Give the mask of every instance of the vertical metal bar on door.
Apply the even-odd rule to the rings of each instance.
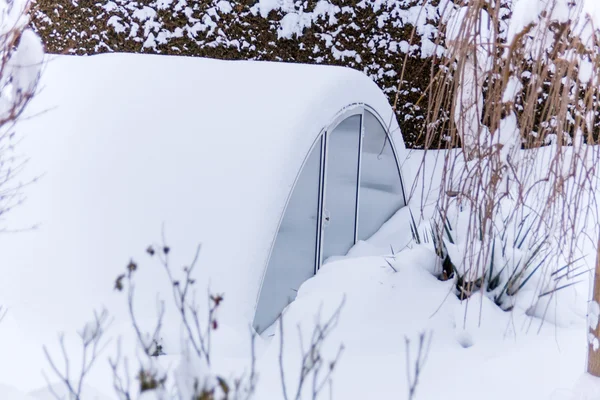
[[[359,141],[358,151],[357,178],[356,183],[355,210],[354,238],[354,244],[356,244],[358,240],[359,211],[360,190],[361,178],[362,151],[364,131],[364,108],[363,108],[360,115]]]
[[[318,203],[317,226],[317,239],[316,244],[317,248],[315,261],[314,272],[316,274],[321,265],[321,257],[323,229],[323,215],[324,207],[325,185],[326,156],[326,144],[328,132],[327,129],[323,134],[321,140],[321,165],[319,179],[319,199]]]

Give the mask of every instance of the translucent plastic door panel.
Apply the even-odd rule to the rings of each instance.
[[[328,133],[326,145],[327,149],[325,176],[325,190],[323,216],[322,245],[322,260],[325,261],[328,257],[338,255],[345,255],[355,242],[356,211],[361,120],[361,115],[354,115],[344,120],[332,131]]]
[[[314,275],[317,257],[318,216],[320,189],[321,155],[321,141],[319,141],[312,150],[298,178],[283,217],[274,245],[265,275],[255,314],[254,325],[259,333],[275,322],[281,312],[296,296],[297,290],[303,282]]]
[[[371,236],[399,209],[405,205],[403,189],[398,167],[391,143],[384,128],[376,117],[368,111],[365,111],[363,124],[364,130],[361,149],[362,154],[361,161],[361,171],[358,214],[358,240],[365,240]]]

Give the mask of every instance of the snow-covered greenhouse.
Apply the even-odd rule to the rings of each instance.
[[[399,164],[406,150],[393,112],[381,90],[366,75],[348,68],[262,62],[222,61],[194,58],[112,54],[89,57],[58,56],[48,63],[42,81],[42,90],[32,105],[34,112],[44,111],[21,124],[27,138],[19,149],[30,158],[28,173],[43,176],[27,190],[28,201],[14,212],[20,224],[40,223],[38,229],[13,239],[3,255],[11,261],[13,270],[30,271],[34,268],[71,277],[80,284],[59,289],[46,287],[50,272],[27,274],[32,283],[26,290],[47,291],[49,296],[64,303],[64,308],[54,303],[53,310],[71,310],[91,296],[110,291],[115,277],[129,258],[143,259],[146,246],[157,239],[164,225],[166,240],[174,247],[172,265],[184,265],[197,244],[201,244],[196,278],[225,296],[221,320],[252,323],[259,332],[270,326],[293,298],[301,284],[312,276],[329,257],[345,255],[356,242],[370,238],[406,202]],[[52,137],[39,128],[53,126]],[[141,271],[151,281],[153,273]]]

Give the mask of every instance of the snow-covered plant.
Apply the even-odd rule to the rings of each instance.
[[[221,333],[217,312],[224,299],[221,295],[210,294],[208,300],[209,308],[204,312],[197,301],[193,272],[197,265],[200,248],[198,246],[192,262],[182,269],[183,274],[173,270],[170,261],[171,247],[166,245],[163,237],[162,244],[149,246],[146,250],[149,257],[160,263],[166,273],[166,281],[172,289],[174,309],[169,310],[160,300],[157,317],[149,325],[139,317],[134,302],[135,282],[141,266],[133,260],[127,263],[124,272],[115,279],[114,290],[125,294],[130,327],[129,332],[133,341],[128,341],[128,348],[123,346],[122,336],[117,342],[116,356],[109,358],[115,392],[118,399],[127,400],[138,398],[162,400],[183,399],[214,400],[248,400],[254,398],[258,380],[255,348],[256,340],[261,340],[253,330],[250,334],[250,369],[237,376],[226,376],[218,372],[212,357],[211,337]],[[284,344],[284,331],[283,314],[278,321],[279,362],[281,390],[281,399],[304,399],[307,393],[311,399],[321,398],[331,387],[334,373],[344,350],[342,344],[330,360],[322,354],[323,347],[338,324],[344,301],[326,318],[322,319],[319,313],[308,337],[299,336],[300,357],[299,376],[290,376],[283,361],[291,347]],[[106,337],[107,328],[113,320],[104,312],[98,315],[79,332],[81,363],[76,363],[76,368],[70,368],[70,356],[62,334],[59,341],[62,358],[60,363],[55,360],[48,349],[43,347],[53,375],[60,380],[57,385],[49,385],[51,393],[58,399],[64,397],[73,400],[85,399],[86,380],[92,368],[99,368],[97,361],[110,339]],[[180,349],[174,349],[175,344],[163,345],[162,335],[179,328],[182,332]],[[162,357],[179,355],[175,368],[167,368]],[[417,360],[417,375],[413,383],[415,387],[419,370],[424,362],[420,356]],[[165,362],[171,364],[172,357]]]
[[[474,242],[467,243],[468,235],[455,230],[447,215],[444,219],[442,228],[435,224],[430,230],[436,252],[442,261],[441,280],[447,280],[450,276],[456,279],[456,295],[464,300],[476,292],[483,292],[504,310],[513,309],[515,302],[515,296],[522,292],[533,292],[541,297],[548,296],[580,282],[576,278],[585,273],[579,263],[581,257],[568,262],[545,276],[540,273],[553,255],[552,248],[553,243],[548,236],[539,236],[534,232],[535,216],[531,213],[511,228],[496,237],[485,260],[481,260],[481,264],[473,264],[464,256],[468,248],[480,254],[484,246],[482,230]],[[530,313],[537,314],[546,311],[532,308]],[[504,221],[507,226],[512,222]],[[459,224],[458,228],[465,228]]]
[[[438,206],[444,220],[452,221],[456,242],[444,244],[456,271],[455,278],[463,281],[467,292],[480,287],[498,303],[510,308],[505,300],[529,285],[538,297],[559,288],[552,274],[555,269],[565,264],[568,277],[575,275],[573,261],[578,258],[577,245],[587,226],[596,220],[594,178],[600,157],[597,144],[599,128],[600,61],[598,41],[600,34],[583,10],[579,1],[561,0],[472,0],[453,7],[443,16],[446,27],[446,60],[433,72],[442,84],[432,85],[431,118],[427,134],[433,137],[440,128],[433,111],[450,102],[454,112],[447,126],[447,149]]]
[[[157,259],[163,268],[172,291],[177,318],[185,334],[182,345],[184,352],[176,378],[176,390],[181,398],[206,399],[229,398],[229,396],[242,397],[250,397],[254,389],[254,372],[250,376],[249,381],[233,383],[213,373],[211,366],[211,338],[213,333],[218,330],[217,312],[223,300],[223,295],[209,294],[208,299],[209,308],[207,313],[201,312],[195,293],[195,281],[192,277],[196,267],[200,250],[199,245],[191,263],[183,269],[183,273],[180,277],[173,269],[170,262],[171,248],[164,241],[159,245],[149,246],[146,251],[151,258]],[[138,320],[134,306],[134,278],[139,268],[137,263],[133,260],[128,263],[124,273],[118,276],[115,282],[115,290],[124,292],[127,296],[127,306],[132,327],[138,345],[142,352],[142,361],[137,374],[139,393],[153,392],[158,399],[169,399],[167,381],[168,375],[161,367],[157,359],[166,354],[161,339],[163,329],[174,329],[174,327],[165,327],[165,304],[161,300],[156,323],[151,333],[147,333]],[[115,377],[115,387],[119,396],[125,399],[130,398],[132,389],[121,384],[123,380],[119,376],[120,358],[111,361]]]
[[[20,185],[14,182],[15,175],[23,168],[23,161],[14,154],[15,136],[15,125],[35,93],[43,60],[43,50],[40,39],[28,26],[29,22],[29,2],[25,0],[0,0],[0,215],[4,214],[21,201]]]

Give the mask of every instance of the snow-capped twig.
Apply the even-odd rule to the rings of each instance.
[[[41,42],[39,38],[29,27],[29,13],[31,4],[27,1],[19,0],[10,1],[0,0],[0,217],[24,201],[23,188],[31,182],[23,183],[16,180],[26,163],[26,158],[15,153],[15,146],[19,143],[15,134],[15,128],[27,106],[36,93],[44,56]],[[12,231],[3,226],[0,231]]]
[[[123,360],[123,367],[124,371],[122,375],[119,371],[119,368],[121,364],[121,341],[119,338],[117,345],[117,354],[115,358],[109,358],[109,364],[111,367],[113,379],[113,387],[118,396],[120,400],[132,400],[128,360],[125,357]]]
[[[407,337],[405,337],[406,354],[406,365],[408,388],[408,400],[413,400],[415,397],[416,391],[419,381],[420,376],[428,357],[432,338],[432,334],[427,334],[424,332],[419,334],[419,338],[416,357],[414,363],[410,356],[411,340]]]
[[[332,360],[325,361],[321,353],[321,349],[324,343],[335,328],[339,321],[341,311],[345,303],[345,296],[339,305],[325,322],[321,322],[320,316],[319,312],[315,326],[311,335],[311,339],[306,349],[304,348],[302,334],[298,326],[299,333],[300,347],[302,358],[298,380],[295,394],[291,397],[287,387],[283,354],[284,354],[284,326],[283,313],[279,319],[279,365],[280,379],[282,387],[282,395],[285,400],[300,400],[304,389],[309,385],[309,379],[312,378],[310,385],[311,399],[315,400],[328,383],[330,386],[330,396],[331,390],[332,376],[344,350],[343,344],[340,344],[336,353]],[[325,364],[326,370],[323,377],[320,375]]]
[[[75,378],[72,377],[71,364],[64,340],[65,338],[64,334],[59,335],[59,342],[64,366],[63,370],[58,366],[52,357],[47,347],[43,347],[44,353],[53,373],[58,377],[72,400],[81,400],[82,391],[85,379],[96,362],[99,356],[110,342],[110,339],[103,340],[104,336],[112,321],[108,316],[107,310],[103,310],[100,314],[94,313],[94,320],[86,324],[79,334],[82,351],[81,365]],[[48,376],[44,373],[45,378],[49,389],[53,396],[58,400],[64,399],[51,384]]]
[[[115,289],[121,291],[126,287],[127,297],[127,306],[130,320],[138,341],[141,346],[143,351],[146,356],[151,357],[156,356],[160,354],[160,349],[158,345],[165,311],[164,301],[159,301],[158,306],[158,312],[156,324],[152,334],[148,336],[143,331],[137,319],[134,307],[134,303],[135,285],[133,279],[134,275],[138,268],[138,264],[131,259],[126,268],[126,273],[119,275],[115,282]]]
[[[174,301],[186,330],[191,345],[198,356],[205,359],[208,365],[210,365],[211,332],[217,327],[217,323],[215,315],[224,297],[220,295],[215,295],[207,291],[208,322],[204,327],[200,320],[198,307],[190,297],[195,280],[192,278],[194,270],[197,264],[201,249],[201,245],[198,245],[191,263],[183,268],[184,274],[183,279],[179,280],[175,278],[171,268],[169,259],[170,247],[166,244],[164,225],[162,231],[162,243],[159,247],[160,251],[156,252],[153,247],[149,247],[147,251],[151,255],[157,253],[157,256],[165,271],[171,284]]]
[[[159,262],[165,272],[165,277],[171,288],[179,320],[184,328],[185,340],[191,347],[190,355],[196,356],[198,360],[202,360],[207,370],[196,371],[189,386],[181,382],[176,384],[176,389],[181,393],[188,393],[195,398],[214,398],[215,393],[222,393],[226,398],[237,399],[251,399],[255,391],[257,382],[255,344],[256,334],[251,331],[251,362],[249,376],[230,380],[214,375],[211,371],[211,332],[218,329],[217,312],[223,300],[223,295],[207,294],[208,311],[204,315],[195,300],[195,296],[193,272],[198,262],[201,246],[197,246],[191,263],[182,268],[183,276],[178,278],[171,265],[170,257],[172,250],[166,241],[163,227],[161,244],[148,246],[145,253]],[[135,274],[139,267],[136,262],[130,261],[124,273],[118,276],[115,282],[115,290],[127,292],[127,304],[130,321],[138,343],[142,348],[148,364],[140,368],[138,375],[141,391],[152,390],[165,390],[168,375],[160,373],[156,363],[156,357],[165,354],[160,338],[165,310],[164,303],[161,299],[156,323],[152,334],[146,334],[138,322],[133,304],[134,302]],[[131,396],[127,359],[121,356],[120,344],[117,356],[109,361],[113,372],[113,386],[121,400],[130,400]]]

